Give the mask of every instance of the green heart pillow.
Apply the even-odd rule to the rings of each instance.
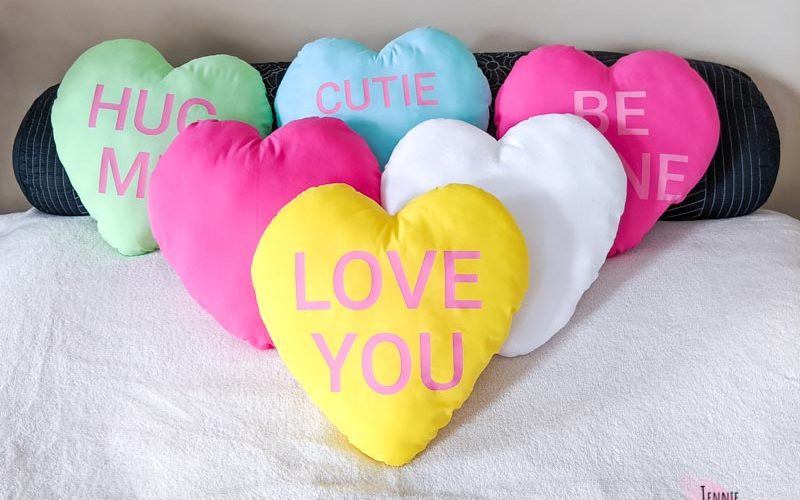
[[[234,56],[220,55],[198,58],[174,69],[154,47],[141,41],[123,39],[104,42],[84,52],[65,74],[52,109],[52,122],[57,152],[71,181],[90,215],[97,220],[98,230],[105,241],[125,255],[138,255],[158,248],[150,230],[146,199],[149,176],[173,138],[190,123],[204,119],[237,120],[254,125],[262,136],[272,129],[272,115],[261,76],[252,66]]]

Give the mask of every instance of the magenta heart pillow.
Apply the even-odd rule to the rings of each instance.
[[[517,61],[498,93],[495,105],[495,121],[498,137],[502,137],[512,126],[530,117],[550,113],[570,113],[582,116],[602,132],[620,156],[628,178],[627,200],[610,256],[635,247],[670,205],[681,202],[702,177],[710,164],[718,143],[720,126],[716,103],[706,83],[683,58],[664,51],[642,51],[625,56],[609,67],[584,52],[568,46],[545,46],[532,51]]]
[[[189,292],[227,331],[260,349],[271,348],[273,344],[260,316],[250,274],[253,254],[266,227],[283,206],[308,188],[331,183],[344,183],[380,203],[380,176],[377,161],[366,142],[342,121],[334,118],[306,118],[286,124],[263,140],[255,128],[245,123],[233,121],[205,121],[191,125],[178,135],[161,158],[151,180],[148,206],[152,230],[164,256],[180,277]]]

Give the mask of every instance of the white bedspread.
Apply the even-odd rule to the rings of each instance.
[[[34,211],[0,217],[0,498],[217,498],[371,496],[546,498],[699,498],[701,485],[738,492],[738,498],[800,499],[800,221],[765,210],[744,218],[716,221],[659,223],[640,248],[607,262],[570,324],[540,350],[519,359],[495,359],[479,381],[471,398],[425,452],[408,466],[393,468],[373,462],[351,447],[313,406],[274,352],[259,352],[225,333],[194,303],[159,253],[133,258],[123,258],[101,241],[90,218],[49,217]]]

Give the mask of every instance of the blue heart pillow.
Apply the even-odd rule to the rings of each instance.
[[[432,118],[448,118],[466,121],[486,131],[488,124],[491,94],[489,85],[474,56],[464,44],[449,34],[433,28],[419,28],[396,38],[377,53],[355,41],[332,38],[324,38],[305,45],[289,67],[277,91],[275,102],[276,116],[280,125],[309,116],[333,116],[341,119],[366,139],[382,166],[386,163],[395,145],[415,125]]]

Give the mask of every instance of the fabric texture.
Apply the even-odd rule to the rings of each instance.
[[[487,79],[478,67],[474,56],[460,40],[438,29],[427,27],[412,30],[394,39],[377,53],[357,41],[335,38],[322,38],[305,45],[290,64],[277,91],[274,106],[279,126],[296,119],[312,116],[328,116],[342,119],[369,143],[382,168],[385,165],[396,143],[414,126],[428,119],[449,118],[465,121],[485,130],[488,125],[491,94]]]
[[[455,183],[472,184],[488,191],[500,199],[513,215],[525,236],[529,259],[529,288],[522,307],[514,318],[512,330],[500,353],[506,357],[526,354],[543,344],[569,321],[581,296],[596,278],[616,235],[626,198],[627,181],[618,155],[605,138],[587,121],[571,114],[553,114],[534,117],[517,124],[499,141],[475,127],[460,121],[440,119],[424,122],[413,129],[397,144],[381,180],[382,202],[389,213],[395,213],[416,197],[435,188]]]
[[[177,136],[162,157],[152,177],[148,206],[153,233],[166,259],[177,273],[192,296],[232,334],[261,349],[273,347],[259,313],[250,275],[253,254],[265,228],[285,204],[310,187],[336,182],[347,183],[378,202],[380,198],[380,174],[377,161],[365,141],[339,119],[315,117],[298,120],[281,128],[263,139],[255,127],[236,121],[206,121],[193,124]]]
[[[284,206],[267,227],[253,256],[252,275],[259,308],[281,358],[311,399],[352,444],[372,459],[396,466],[404,465],[424,450],[468,398],[478,378],[508,337],[513,314],[518,310],[528,287],[528,257],[524,238],[511,214],[496,197],[472,185],[449,185],[426,192],[391,216],[375,201],[344,184],[330,184],[309,189]]]
[[[640,51],[621,58],[609,68],[590,55],[571,46],[550,45],[536,49],[519,59],[498,92],[495,102],[495,123],[498,137],[503,137],[511,127],[533,116],[555,113],[572,113],[583,117],[603,134],[619,155],[628,178],[626,203],[616,238],[609,255],[616,255],[634,247],[672,204],[681,203],[705,174],[718,145],[720,126],[719,113],[709,87],[685,59],[666,51]]]
[[[119,39],[100,43],[81,54],[66,72],[51,111],[51,118],[57,152],[72,183],[89,213],[96,220],[99,233],[110,245],[125,255],[137,255],[155,250],[157,246],[150,229],[146,198],[150,174],[155,170],[159,158],[177,134],[189,124],[204,119],[237,120],[254,126],[262,136],[272,131],[272,114],[259,73],[250,65],[233,56],[217,55],[195,59],[175,68],[152,46],[139,40]]]
[[[643,497],[684,498],[684,487],[699,495],[699,481],[739,491],[739,498],[795,499],[800,488],[800,430],[797,425],[800,381],[800,220],[766,211],[728,221],[660,222],[638,248],[606,262],[595,284],[586,292],[571,322],[545,346],[525,357],[493,359],[476,385],[470,398],[427,450],[400,469],[377,464],[355,450],[310,401],[274,351],[258,351],[232,337],[194,302],[158,251],[133,260],[121,257],[98,238],[91,219],[47,216],[34,210],[0,217],[0,496],[4,498],[177,498],[452,497],[639,499]]]
[[[669,208],[661,218],[667,220],[689,220],[733,217],[751,213],[765,203],[773,189],[777,177],[780,158],[780,141],[774,117],[759,89],[748,75],[734,68],[710,62],[689,60],[690,65],[703,77],[715,97],[721,121],[720,142],[708,171],[683,202]],[[87,215],[78,197],[65,175],[55,150],[49,116],[57,85],[46,90],[35,102],[24,118],[15,141],[12,160],[17,180],[29,203],[45,212],[61,215]],[[476,53],[477,63],[486,76],[494,97],[516,61],[528,52]],[[253,64],[264,80],[270,104],[274,102],[275,94],[289,62]],[[591,55],[610,66],[625,54],[591,51]],[[489,119],[489,132],[494,133],[493,119]]]

